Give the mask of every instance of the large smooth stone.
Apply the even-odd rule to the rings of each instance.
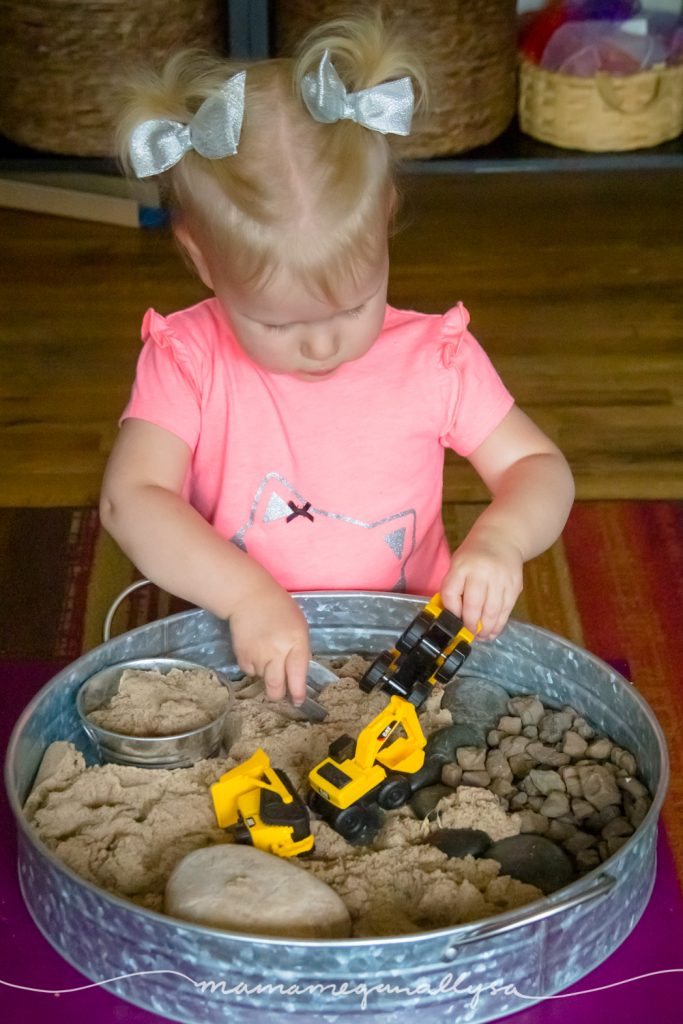
[[[438,783],[420,789],[413,795],[409,802],[410,806],[417,818],[423,819],[432,814],[438,803],[444,796],[451,795],[454,791],[451,787]]]
[[[220,844],[193,851],[179,862],[168,881],[165,894],[165,910],[167,914],[198,924],[249,934],[298,938],[347,938],[351,932],[351,920],[346,906],[332,888],[295,863],[246,845]]]
[[[500,862],[501,868],[500,875],[508,875],[522,882],[534,885],[547,895],[568,884],[575,879],[575,872],[571,859],[560,847],[550,840],[537,834],[524,833],[497,841],[486,850],[484,857]]]
[[[486,740],[484,732],[476,725],[468,722],[457,722],[441,729],[429,736],[425,749],[425,756],[443,758],[447,762],[455,760],[455,751],[460,747],[471,746],[475,747],[485,745]]]
[[[492,843],[491,837],[484,830],[463,828],[446,828],[435,831],[427,837],[426,842],[435,846],[450,857],[455,858],[462,858],[468,855],[479,857],[484,856],[486,851],[491,847]]]
[[[441,782],[441,769],[444,764],[454,761],[456,749],[461,746],[476,746],[485,744],[485,734],[478,728],[469,724],[457,723],[441,729],[429,736],[426,742],[424,764],[419,771],[410,776],[411,788],[413,792],[423,787]]]
[[[496,727],[500,718],[508,714],[508,705],[509,695],[506,690],[492,681],[474,676],[457,676],[444,689],[441,706],[451,712],[455,723],[466,723],[479,729],[483,735],[482,743],[490,730]]]

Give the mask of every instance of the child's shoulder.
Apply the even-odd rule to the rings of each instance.
[[[426,313],[408,309],[397,309],[387,305],[383,332],[387,341],[403,351],[412,358],[422,355],[428,364],[437,363],[442,366],[459,350],[462,356],[472,343],[477,344],[468,331],[470,316],[461,301],[444,313]]]
[[[192,345],[209,348],[232,333],[229,328],[215,298],[209,298],[186,308],[164,315],[151,308],[144,315],[142,326],[143,340],[151,340],[163,347],[168,345],[172,347]]]
[[[436,340],[442,340],[451,339],[467,330],[470,320],[469,314],[462,302],[459,302],[444,313],[427,313],[409,309],[400,309],[387,305],[384,329],[398,332],[403,330],[411,334],[430,335]]]

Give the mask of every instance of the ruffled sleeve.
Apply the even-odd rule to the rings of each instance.
[[[135,379],[130,399],[121,417],[120,422],[127,418],[139,418],[153,423],[177,435],[194,450],[198,439],[201,417],[201,369],[195,348],[182,338],[170,320],[149,308],[144,317],[141,330],[143,347],[138,360]]]
[[[515,401],[505,386],[487,355],[468,329],[470,318],[464,306],[460,303],[442,316],[438,349],[439,373],[444,401],[444,422],[440,442],[465,457],[472,453],[500,423]]]

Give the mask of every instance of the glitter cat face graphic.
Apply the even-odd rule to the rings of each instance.
[[[232,536],[231,541],[258,560],[268,552],[271,560],[273,550],[287,551],[295,537],[300,562],[311,565],[312,579],[317,578],[314,570],[320,571],[320,561],[324,559],[324,574],[333,581],[335,589],[364,589],[361,580],[370,577],[378,582],[376,589],[405,591],[405,566],[415,547],[415,512],[411,509],[403,510],[372,521],[365,521],[340,511],[318,507],[312,494],[301,494],[295,486],[279,474],[272,472],[264,477],[255,494],[248,521]]]

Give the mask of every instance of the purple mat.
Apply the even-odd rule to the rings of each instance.
[[[683,904],[666,835],[660,826],[656,882],[651,900],[639,924],[620,948],[599,967],[563,993],[505,1018],[513,1024],[604,1024],[611,1020],[626,1024],[640,1024],[651,1020],[659,1024],[679,1024],[683,1019]],[[165,1018],[131,1005],[99,987],[71,993],[63,991],[90,984],[89,980],[72,968],[57,954],[34,925],[24,905],[17,882],[15,826],[3,789],[0,802],[0,831],[5,838],[0,853],[0,1005],[4,1021],[32,1024],[49,1020],[51,1024],[71,1024],[78,1020],[95,1020],[100,1024],[157,1024]],[[57,665],[41,663],[5,663],[0,669],[3,698],[0,725],[3,752],[15,719],[34,693],[55,673]],[[44,994],[30,989],[49,990]],[[368,1011],[369,1024],[373,1015]]]

